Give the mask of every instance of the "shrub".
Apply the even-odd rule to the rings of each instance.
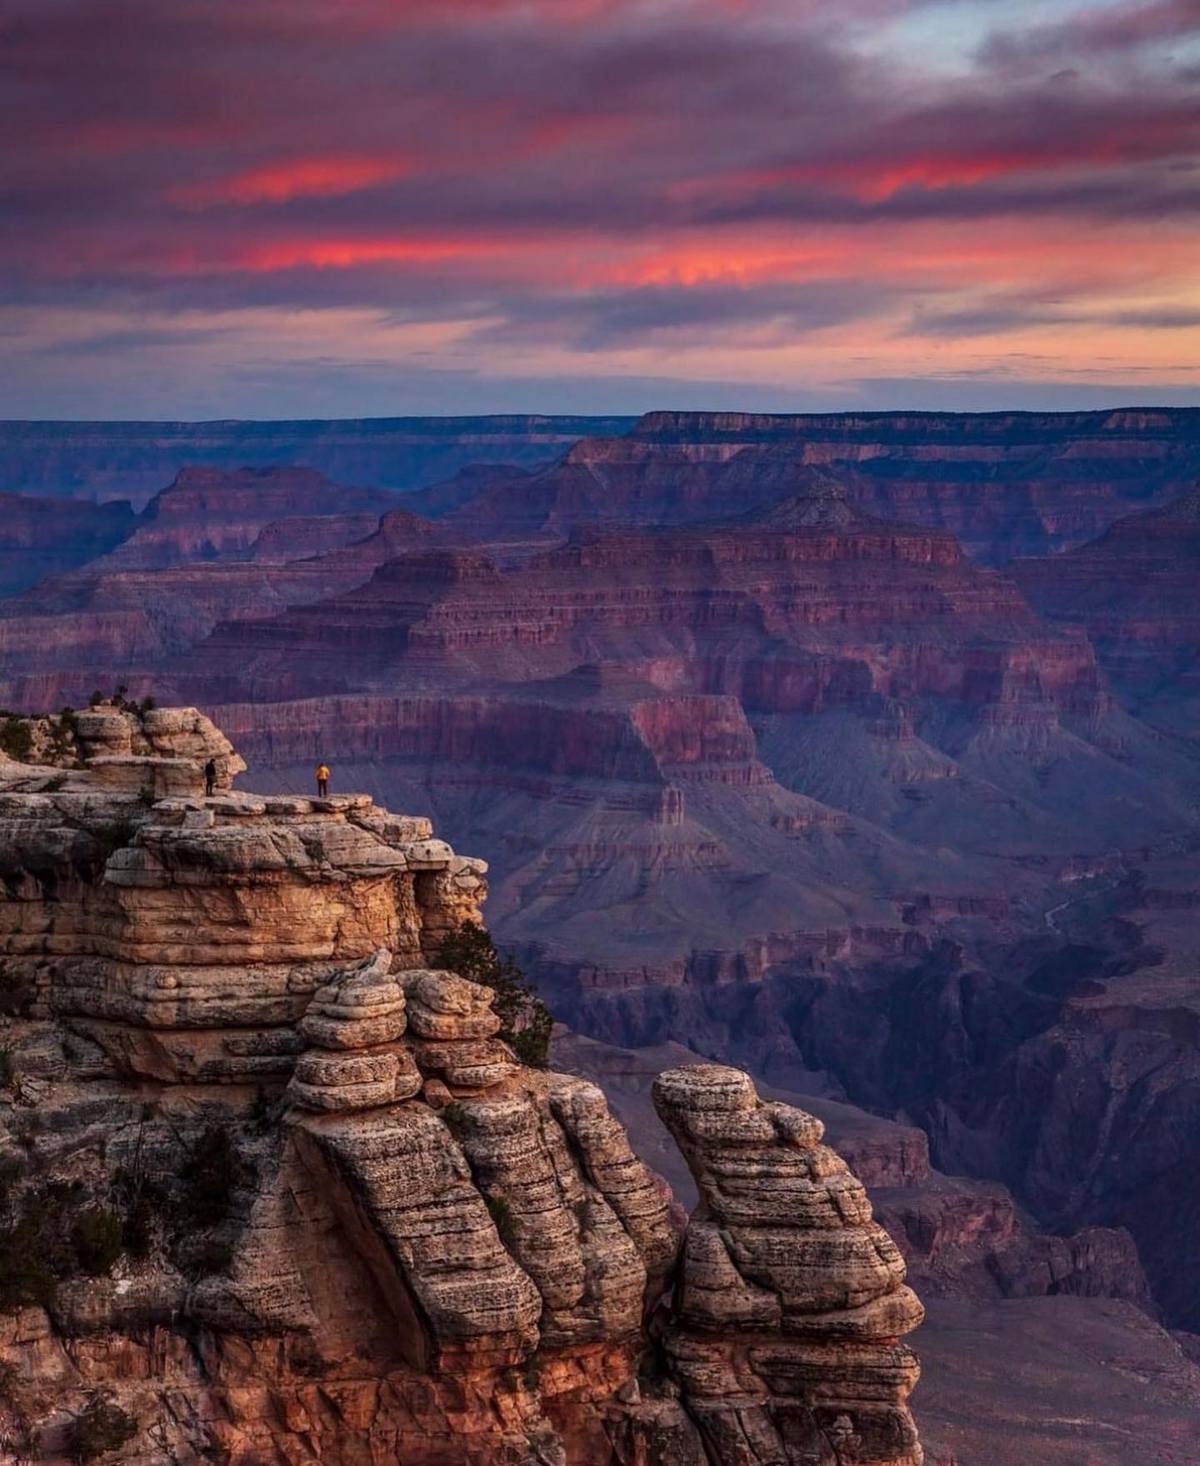
[[[273,1102],[263,1086],[259,1085],[256,1089],[254,1099],[248,1116],[250,1124],[256,1133],[262,1134],[271,1128],[274,1118],[274,1109]]]
[[[26,1168],[24,1163],[17,1158],[0,1160],[0,1211],[7,1209],[14,1183],[24,1176]]]
[[[519,1226],[508,1201],[504,1197],[490,1196],[486,1198],[487,1207],[501,1241],[506,1248],[511,1248],[517,1241]]]
[[[553,1026],[553,1016],[511,955],[500,953],[487,929],[469,921],[444,939],[434,959],[435,965],[448,969],[469,980],[490,987],[496,992],[495,1009],[501,1020],[500,1036],[509,1044],[522,1062],[532,1067],[545,1068],[548,1062],[550,1038]]]
[[[15,1466],[26,1466],[42,1459],[40,1436],[36,1426],[17,1420],[9,1430],[0,1429],[0,1459]]]
[[[9,714],[0,725],[0,747],[11,758],[21,761],[27,759],[32,749],[32,731],[27,721],[15,715]]]
[[[82,1271],[92,1277],[106,1276],[120,1257],[124,1248],[123,1226],[120,1216],[112,1209],[96,1206],[82,1213],[75,1224],[74,1233],[75,1252]]]
[[[144,1189],[131,1198],[127,1205],[122,1228],[126,1252],[135,1259],[143,1261],[149,1254],[153,1245],[159,1211],[160,1198],[148,1189]]]
[[[31,1151],[35,1148],[37,1139],[44,1129],[44,1125],[41,1115],[35,1111],[26,1109],[19,1112],[11,1122],[12,1133],[19,1144],[24,1148]],[[10,1086],[15,1078],[12,1062],[9,1058]]]
[[[0,966],[0,1015],[8,1017],[26,1017],[34,996],[33,986],[27,975],[6,966]]]
[[[243,1180],[245,1168],[226,1128],[210,1124],[191,1147],[181,1171],[181,1177],[185,1185],[185,1211],[189,1224],[201,1227],[216,1226],[228,1216],[235,1188]]]
[[[118,1406],[94,1398],[82,1413],[72,1423],[67,1431],[66,1446],[68,1457],[79,1466],[95,1461],[118,1450],[137,1434],[137,1425],[133,1418]]]
[[[134,1259],[143,1259],[149,1255],[163,1214],[165,1199],[162,1188],[148,1177],[141,1162],[140,1140],[133,1167],[118,1167],[113,1176],[115,1199],[120,1210],[125,1251]]]
[[[45,1244],[54,1240],[42,1235],[42,1209],[35,1198],[26,1197],[16,1221],[0,1229],[0,1313],[10,1313],[31,1304],[47,1306],[53,1302],[57,1290],[58,1270],[53,1264],[56,1249]]]
[[[462,1103],[455,1101],[444,1106],[440,1112],[440,1116],[444,1123],[454,1132],[458,1134],[468,1131],[472,1125],[471,1116]]]
[[[196,1275],[208,1275],[227,1271],[233,1260],[234,1248],[229,1242],[209,1238],[192,1251],[189,1260],[189,1271]]]

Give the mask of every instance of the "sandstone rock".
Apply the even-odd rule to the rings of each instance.
[[[404,974],[404,987],[409,1006],[410,1023],[413,1033],[422,1038],[433,1040],[475,1039],[492,1037],[500,1030],[500,1020],[491,1007],[495,996],[491,991],[448,972],[419,970]]]
[[[0,947],[15,1017],[0,1017],[14,1078],[0,1102],[0,1154],[30,1157],[0,1198],[1,1226],[50,1183],[56,1205],[139,1219],[139,1255],[120,1255],[107,1276],[66,1278],[49,1315],[0,1338],[0,1363],[63,1380],[54,1398],[29,1398],[28,1411],[52,1444],[93,1388],[111,1392],[152,1444],[129,1460],[295,1460],[355,1466],[384,1454],[419,1465],[652,1461],[729,1466],[743,1458],[727,1424],[739,1410],[755,1440],[807,1398],[824,1441],[893,1461],[882,1450],[906,1419],[899,1405],[914,1371],[897,1338],[913,1321],[901,1274],[813,1122],[784,1106],[759,1106],[745,1077],[716,1069],[662,1084],[713,1206],[693,1223],[677,1315],[664,1337],[673,1378],[643,1392],[635,1374],[679,1250],[669,1191],[637,1158],[594,1084],[522,1067],[499,1037],[493,990],[425,965],[447,931],[478,917],[486,868],[432,837],[424,821],[394,817],[355,794],[323,800],[177,791],[151,803],[106,771],[134,762],[159,776],[217,744],[190,710],[151,719],[100,708],[81,736],[95,752],[60,785],[32,772],[0,773]]]
[[[518,1067],[509,1047],[497,1039],[467,1039],[441,1042],[422,1042],[414,1045],[413,1054],[421,1072],[439,1078],[453,1089],[482,1090],[500,1084],[514,1073]]]
[[[904,1264],[892,1240],[874,1223],[864,1190],[838,1157],[821,1144],[821,1122],[786,1105],[760,1103],[748,1076],[720,1066],[700,1065],[662,1072],[653,1086],[656,1108],[687,1158],[702,1199],[689,1224],[681,1273],[678,1316],[666,1335],[666,1351],[714,1460],[743,1460],[741,1442],[749,1442],[755,1459],[799,1463],[850,1460],[918,1466],[922,1455],[907,1401],[918,1375],[915,1357],[900,1341],[923,1317],[921,1306],[904,1284]]]
[[[394,1044],[406,1029],[404,990],[390,974],[391,954],[383,948],[370,959],[318,988],[298,1027],[313,1047],[298,1060],[288,1092],[292,1102],[306,1109],[331,1112],[366,1109],[409,1098],[421,1088],[422,1077],[408,1050]]]
[[[836,476],[860,508],[886,517],[951,528],[983,563],[1002,563],[1019,554],[1046,554],[1095,536],[1122,513],[1164,497],[1196,471],[1196,419],[1169,410],[1150,413],[909,414],[877,413],[829,415],[674,412],[649,412],[626,436],[584,438],[557,462],[522,480],[498,471],[442,487],[442,498],[426,497],[431,511],[474,535],[498,540],[553,530],[561,534],[599,523],[664,525],[740,514],[791,497],[799,484]]]

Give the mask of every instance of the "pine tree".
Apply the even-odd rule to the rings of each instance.
[[[473,982],[490,987],[496,992],[495,1009],[501,1021],[500,1037],[509,1044],[522,1062],[533,1067],[547,1067],[553,1017],[512,956],[498,950],[489,932],[479,924],[468,922],[445,938],[435,958],[435,964]]]

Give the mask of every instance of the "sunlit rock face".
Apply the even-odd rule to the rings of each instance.
[[[599,1089],[587,1080],[525,1067],[502,1039],[491,991],[435,965],[444,935],[480,918],[487,868],[436,838],[427,820],[393,815],[362,795],[256,797],[232,787],[244,765],[225,737],[196,710],[101,705],[72,717],[27,720],[19,757],[0,760],[4,1080],[0,1108],[7,1260],[0,1262],[0,1361],[14,1384],[4,1408],[50,1452],[69,1449],[71,1422],[97,1390],[129,1423],[122,1461],[180,1460],[464,1463],[676,1461],[681,1466],[743,1462],[740,1444],[715,1425],[713,1388],[697,1384],[696,1351],[713,1322],[750,1323],[743,1308],[705,1313],[703,1265],[714,1243],[697,1220],[677,1285],[680,1236],[668,1188],[635,1155]],[[889,1405],[857,1411],[851,1374],[868,1369],[876,1393],[883,1314],[897,1335],[916,1320],[895,1255],[850,1211],[819,1260],[819,1310],[843,1310],[829,1338],[805,1324],[802,1367],[820,1372],[838,1412],[821,1425],[821,1440],[879,1439]],[[682,1108],[712,1116],[744,1076],[698,1068]],[[793,1371],[790,1314],[757,1319]],[[852,1207],[861,1190],[824,1150],[818,1168]],[[771,1135],[809,1138],[802,1118],[778,1119]],[[894,1395],[913,1370],[896,1350]],[[204,791],[207,761],[218,769],[214,795]],[[810,1309],[801,1289],[786,1308]]]

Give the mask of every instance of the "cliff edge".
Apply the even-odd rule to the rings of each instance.
[[[921,1454],[907,1404],[917,1365],[901,1339],[921,1318],[894,1245],[872,1221],[865,1194],[804,1112],[759,1101],[744,1074],[700,1065],[661,1075],[656,1098],[703,1194],[683,1247],[668,1187],[637,1158],[595,1084],[522,1065],[501,1037],[493,991],[435,965],[444,937],[480,917],[487,865],[455,854],[424,819],[393,815],[362,795],[260,797],[233,789],[243,761],[198,711],[104,704],[84,713],[5,722],[0,772],[0,1448],[4,1460],[274,1463],[633,1463],[917,1466]],[[204,764],[217,765],[216,793],[204,794]]]

